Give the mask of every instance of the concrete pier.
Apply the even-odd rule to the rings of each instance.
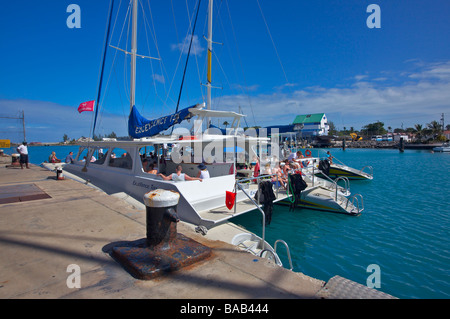
[[[159,298],[180,299],[246,299],[269,298],[277,299],[324,298],[331,295],[329,291],[323,295],[326,282],[276,266],[268,260],[256,257],[214,237],[220,238],[222,229],[211,231],[213,239],[195,233],[192,226],[179,222],[178,232],[210,248],[212,252],[209,258],[196,264],[154,280],[143,281],[135,278],[110,256],[111,249],[118,243],[138,240],[144,237],[146,232],[145,211],[140,205],[133,205],[120,198],[108,195],[99,190],[68,178],[57,180],[56,173],[31,164],[31,169],[7,168],[5,164],[0,164],[0,224],[0,298],[7,299],[37,298],[42,299],[65,298],[104,299]]]

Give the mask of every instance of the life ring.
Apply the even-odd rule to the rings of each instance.
[[[311,157],[311,152],[309,149],[305,151],[305,155],[308,157]]]

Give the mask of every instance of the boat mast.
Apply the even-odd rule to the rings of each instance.
[[[135,104],[135,97],[136,75],[136,65],[137,43],[137,29],[138,7],[138,0],[133,0],[132,13],[132,32],[131,55],[131,69],[130,92],[130,113],[132,108]]]
[[[211,76],[212,54],[212,29],[213,7],[213,0],[209,0],[208,24],[208,36],[207,41],[208,45],[207,62],[207,109],[210,110],[211,108]],[[205,128],[209,128],[210,124],[210,119],[208,116],[207,121],[207,127]]]

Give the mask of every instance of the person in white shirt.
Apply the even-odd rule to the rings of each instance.
[[[210,178],[210,174],[208,170],[207,169],[206,165],[203,163],[202,163],[197,166],[199,169],[200,170],[197,176],[197,178],[203,179],[207,179]]]
[[[164,179],[163,180],[182,181],[190,181],[197,180],[202,181],[202,179],[201,178],[191,177],[188,175],[184,173],[181,173],[182,169],[182,167],[181,165],[177,165],[176,170],[176,172],[168,176],[163,175],[165,174],[160,173],[157,175]]]
[[[21,169],[23,169],[23,165],[25,164],[27,169],[29,169],[29,163],[28,154],[27,143],[25,140],[18,148],[17,146],[17,150],[20,155],[20,160],[19,158]]]

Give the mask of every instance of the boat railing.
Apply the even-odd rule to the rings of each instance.
[[[260,212],[262,215],[262,237],[261,235],[262,240],[261,247],[263,247],[263,243],[265,242],[265,214],[258,203],[250,196],[242,186],[240,181],[236,181],[235,186],[242,191],[255,206]],[[236,214],[236,207],[237,197],[235,197],[235,201],[234,208]]]
[[[363,173],[363,172],[369,175],[369,176],[373,176],[373,167],[369,165],[365,166],[359,171],[362,173]],[[363,171],[366,169],[369,169],[370,171],[370,173],[367,173]]]
[[[335,178],[337,179],[332,182],[334,182],[335,190],[335,200],[337,200],[338,194],[338,190],[339,184],[338,186],[338,181],[343,180],[344,182],[344,188],[343,186],[344,192],[345,194],[349,194],[349,185],[350,183],[348,178],[344,176],[339,176],[341,177]],[[329,178],[328,175],[327,177]]]
[[[259,184],[260,182],[269,178],[272,179],[272,177],[277,176],[277,174],[267,174],[263,175],[260,175],[256,177],[247,178],[238,180],[235,181],[236,188],[241,190],[255,206],[259,210],[262,215],[262,234],[261,239],[260,248],[264,248],[265,238],[265,214],[263,210],[260,205],[259,199],[261,198],[259,191],[260,191]],[[257,203],[250,195],[241,184],[248,182],[256,182],[258,186],[258,196]],[[274,252],[276,255],[276,247],[279,242],[283,244],[286,247],[291,271],[293,268],[290,253],[289,247],[285,241],[279,239],[275,241],[274,248]],[[280,183],[276,183],[275,187],[277,195],[278,196],[279,187]],[[266,250],[267,249],[263,249],[260,254],[261,257]],[[234,208],[236,214],[236,204],[237,198],[235,198],[235,203]]]
[[[283,240],[279,239],[275,241],[274,248],[275,254],[277,251],[277,245],[278,243],[282,243],[286,248],[288,259],[290,267],[290,270],[293,270],[292,259],[291,260],[290,250],[288,244]]]
[[[354,194],[351,198],[347,198],[347,200],[346,209],[347,209],[350,202],[351,201],[352,206],[357,209],[357,214],[359,214],[364,210],[364,206],[363,197],[361,194],[357,193],[358,194]],[[359,200],[360,198],[361,202]],[[355,203],[356,201],[356,205]]]

